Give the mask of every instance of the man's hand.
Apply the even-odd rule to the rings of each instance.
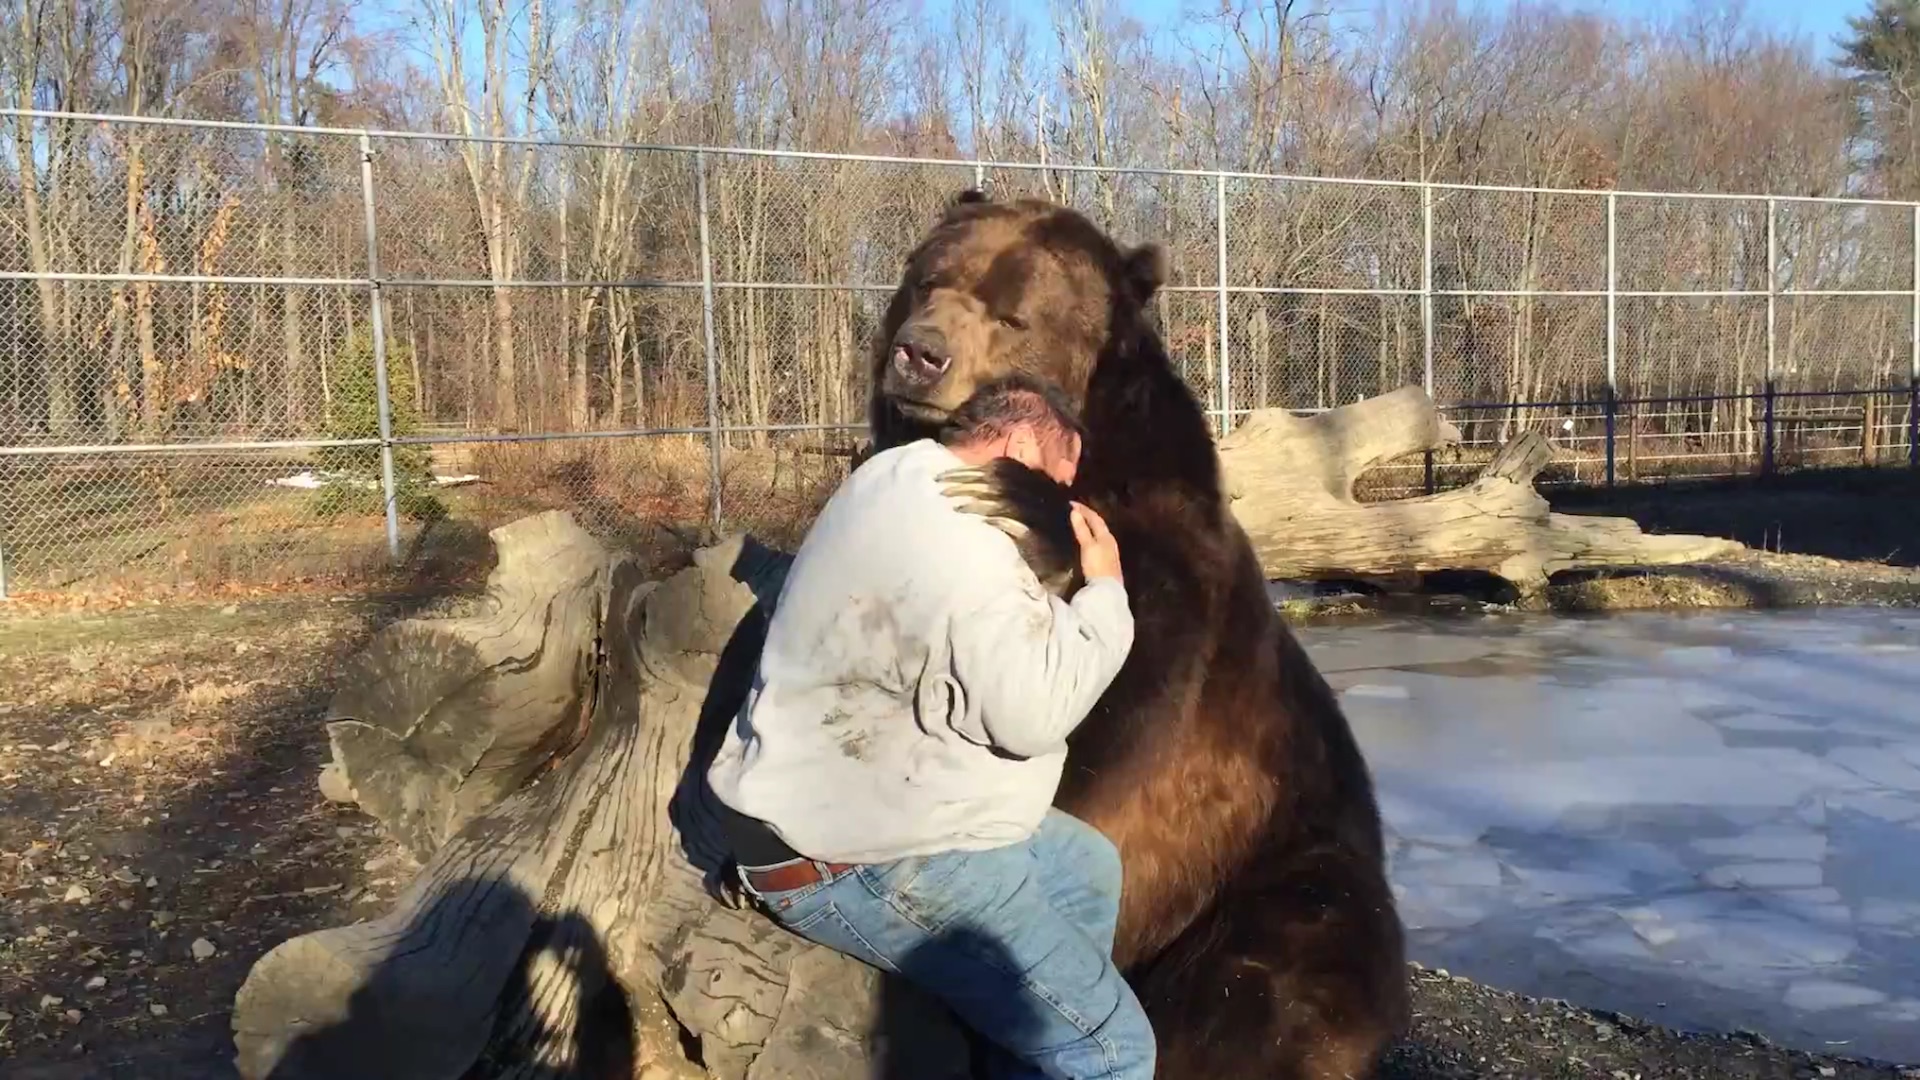
[[[1121,579],[1122,573],[1118,547],[1105,522],[1095,511],[1079,502],[1073,502],[1071,512],[1073,530],[1080,549],[1082,574],[1089,582],[1102,577]]]

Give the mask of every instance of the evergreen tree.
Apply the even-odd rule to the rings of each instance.
[[[361,327],[344,344],[333,365],[333,395],[325,426],[326,437],[340,439],[376,439],[380,437],[378,380],[371,331]],[[325,447],[318,453],[319,464],[333,482],[317,490],[313,510],[320,515],[380,512],[381,448],[377,445]],[[393,447],[396,499],[399,513],[427,522],[445,516],[446,510],[433,491],[429,452],[424,446],[410,445]],[[410,357],[404,345],[388,341],[387,364],[391,432],[398,437],[416,432],[419,420],[414,407]]]
[[[1850,73],[1860,130],[1869,152],[1869,163],[1887,194],[1907,198],[1920,192],[1920,0],[1876,0],[1869,14],[1848,18],[1851,34],[1837,42],[1842,52],[1839,65]]]

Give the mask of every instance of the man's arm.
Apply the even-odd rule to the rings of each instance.
[[[991,537],[1005,553],[967,585],[981,599],[955,613],[950,633],[953,669],[966,698],[967,727],[977,727],[993,745],[1014,756],[1029,757],[1057,750],[1117,675],[1132,645],[1135,626],[1122,580],[1113,576],[1093,578],[1068,603],[1045,592],[1003,535]]]

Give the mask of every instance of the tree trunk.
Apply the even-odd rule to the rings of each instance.
[[[514,328],[514,302],[511,288],[496,283],[492,288],[491,312],[496,353],[496,365],[494,375],[495,420],[501,432],[516,432],[519,426]]]
[[[1711,537],[1643,534],[1630,519],[1554,514],[1530,484],[1552,459],[1553,449],[1539,433],[1528,432],[1503,447],[1479,478],[1467,487],[1424,497],[1364,504],[1353,498],[1354,483],[1369,469],[1399,457],[1458,443],[1459,431],[1442,419],[1423,389],[1410,386],[1304,419],[1280,410],[1257,411],[1222,441],[1220,453],[1225,484],[1235,516],[1248,533],[1269,577],[1284,579],[1354,578],[1455,569],[1489,570],[1527,593],[1544,585],[1549,573],[1578,567],[1670,564],[1701,560],[1738,549],[1734,542]]]
[[[446,1080],[574,1075],[725,1080],[963,1080],[971,1074],[967,1039],[942,1008],[894,979],[779,930],[758,914],[715,898],[724,849],[702,777],[753,676],[771,600],[792,559],[739,536],[695,553],[692,566],[660,582],[643,581],[636,563],[610,554],[564,512],[546,512],[494,530],[499,560],[477,615],[405,621],[382,632],[348,668],[328,715],[333,758],[320,779],[327,797],[360,805],[425,864],[385,917],[287,940],[256,963],[235,1001],[233,1024],[242,1077]],[[1258,411],[1226,443],[1227,482],[1267,564],[1347,574],[1468,565],[1523,576],[1590,561],[1675,561],[1679,547],[1710,553],[1725,542],[1639,536],[1628,523],[1551,516],[1526,483],[1549,453],[1537,435],[1508,446],[1473,487],[1428,498],[1365,507],[1351,499],[1352,480],[1370,465],[1453,437],[1421,390],[1410,388],[1305,420]]]
[[[79,397],[74,368],[74,359],[59,306],[59,284],[43,275],[34,280],[40,333],[38,350],[44,359],[47,429],[51,435],[72,437],[80,423]],[[15,150],[30,269],[37,274],[46,275],[54,269],[40,195],[40,174],[34,159],[32,119],[20,115],[16,117]],[[15,376],[19,383],[27,382],[25,374]],[[56,198],[63,194],[54,188]]]

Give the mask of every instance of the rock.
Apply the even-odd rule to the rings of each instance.
[[[164,910],[154,911],[152,918],[152,925],[156,927],[163,927],[172,923],[176,917],[173,912]]]
[[[107,984],[107,979],[103,976],[96,975],[88,979],[84,985],[87,990],[96,990],[103,989]]]
[[[339,804],[352,804],[356,802],[351,786],[342,772],[335,763],[329,763],[320,772],[318,784],[321,795],[331,802]]]
[[[137,960],[143,959],[145,955],[144,950],[135,949],[130,951],[128,955],[130,959]]]
[[[150,889],[159,887],[157,878],[149,876],[144,883],[145,887]]]
[[[139,877],[129,868],[123,866],[115,870],[111,876],[112,880],[124,884],[135,884],[139,882]]]
[[[63,739],[46,748],[53,753],[66,753],[72,749],[73,744],[70,739]]]
[[[46,938],[51,936],[51,929],[44,925],[37,925],[33,931],[33,937],[38,938]]]
[[[220,610],[220,614],[224,616],[232,616],[238,613],[238,606],[230,604],[224,607]]]
[[[42,997],[40,1001],[40,1009],[47,1010],[57,1008],[64,1004],[64,998],[55,995],[47,994]]]
[[[14,1018],[13,1014],[4,1011],[0,1011],[0,1024],[6,1024],[11,1022]]]
[[[70,1025],[77,1025],[84,1019],[84,1015],[80,1010],[74,1009],[68,1009],[63,1014],[63,1020]]]
[[[213,943],[204,938],[197,938],[191,943],[190,948],[193,958],[197,961],[205,961],[216,955],[217,949]]]
[[[65,901],[70,903],[87,904],[91,902],[91,892],[85,887],[77,883],[69,887],[64,897]]]
[[[160,1018],[167,1016],[169,1011],[166,1005],[157,1003],[153,1003],[148,1005],[148,1011],[153,1017]]]

